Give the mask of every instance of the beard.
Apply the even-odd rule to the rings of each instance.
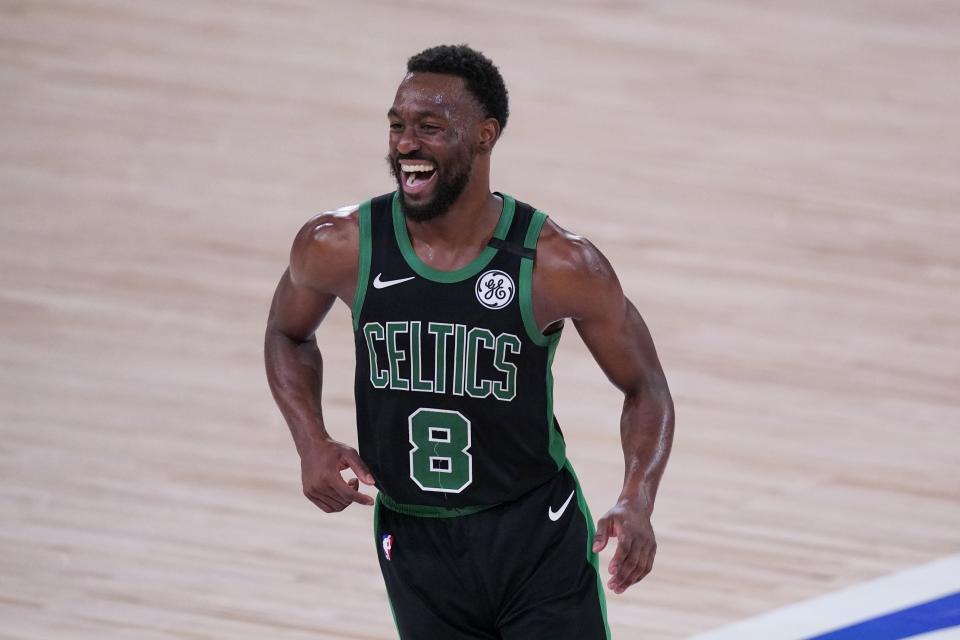
[[[386,158],[392,174],[398,185],[401,209],[407,218],[415,222],[425,222],[436,218],[446,213],[463,192],[468,184],[472,170],[474,155],[471,150],[465,149],[462,154],[455,158],[444,171],[435,161],[416,154],[393,157],[389,155]],[[403,174],[399,167],[399,161],[400,159],[423,160],[434,162],[437,180],[433,197],[429,201],[416,205],[409,203],[403,190]]]

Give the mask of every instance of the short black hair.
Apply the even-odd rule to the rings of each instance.
[[[429,48],[409,58],[407,62],[407,71],[446,74],[462,78],[471,94],[477,99],[484,112],[484,117],[493,117],[498,121],[501,131],[505,128],[509,114],[508,93],[504,82],[499,70],[491,60],[478,51],[465,44],[459,45],[440,45]]]

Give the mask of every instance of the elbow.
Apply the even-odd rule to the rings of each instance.
[[[671,396],[668,391],[665,399],[663,403],[663,407],[664,423],[667,430],[671,433],[673,432],[675,423],[675,407]]]
[[[264,333],[264,355],[266,359],[269,359],[271,353],[276,349],[278,340],[285,337],[275,326],[271,320],[268,320]]]
[[[663,416],[664,423],[672,430],[675,422],[675,407],[671,393],[665,379],[661,375],[661,383],[655,387],[653,395],[656,402]]]
[[[624,405],[640,408],[648,415],[654,414],[660,417],[659,421],[672,431],[675,420],[675,408],[672,396],[664,377],[660,376],[656,379],[641,380],[632,385],[628,385],[621,388],[624,394]]]

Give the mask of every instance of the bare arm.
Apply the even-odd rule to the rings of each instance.
[[[323,421],[321,406],[322,374],[322,357],[317,347],[314,332],[336,300],[336,296],[293,284],[288,267],[278,284],[270,310],[265,338],[265,362],[268,381],[275,400],[290,428],[298,452],[302,454],[312,446],[329,437]]]
[[[625,466],[623,487],[615,505],[598,521],[593,550],[602,551],[611,536],[618,538],[618,547],[609,567],[612,577],[608,584],[618,594],[644,577],[651,570],[656,548],[655,538],[650,522],[657,491],[671,448],[674,423],[673,403],[651,336],[637,309],[626,297],[609,262],[592,244],[555,226],[544,227],[534,281],[534,313],[546,326],[562,318],[570,318],[595,359],[610,380],[624,395],[620,427]]]
[[[301,471],[305,495],[325,512],[340,511],[351,503],[372,504],[372,498],[358,491],[359,483],[356,478],[345,483],[340,473],[349,467],[365,484],[373,484],[373,478],[355,450],[331,438],[324,423],[321,406],[323,362],[313,334],[338,297],[351,304],[357,276],[358,237],[355,216],[345,212],[335,212],[315,217],[302,228],[294,243],[290,264],[277,286],[267,323],[264,352],[267,377],[273,395],[289,427],[301,460]]]

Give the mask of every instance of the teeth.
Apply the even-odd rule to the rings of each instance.
[[[401,170],[404,172],[425,172],[432,171],[435,167],[431,164],[408,165],[401,165]]]

